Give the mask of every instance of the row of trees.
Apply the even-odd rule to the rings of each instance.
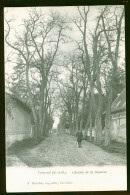
[[[7,18],[5,19],[6,23],[5,42],[12,50],[13,58],[11,55],[11,62],[14,66],[14,72],[12,75],[11,91],[31,106],[32,110],[32,116],[35,127],[34,131],[36,140],[43,135],[46,135],[53,125],[53,120],[54,112],[56,108],[60,109],[60,125],[70,129],[70,131],[73,135],[79,128],[82,132],[82,129],[90,129],[90,141],[92,138],[92,129],[94,126],[95,132],[95,142],[99,144],[101,143],[103,126],[105,130],[105,145],[108,145],[110,141],[110,110],[112,101],[123,88],[125,84],[125,74],[123,70],[119,65],[119,60],[122,59],[121,47],[124,43],[124,9],[120,6],[105,6],[96,9],[97,14],[90,29],[90,18],[93,13],[93,9],[90,7],[76,7],[78,16],[72,16],[71,19],[66,16],[51,11],[44,15],[41,10],[36,9],[32,9],[28,12],[28,16],[24,20],[20,31],[14,33],[12,26],[13,21]],[[63,45],[69,41],[73,44],[74,50],[70,52],[64,51],[63,53]],[[102,121],[102,114],[105,110],[105,121],[104,127]],[[78,32],[78,36],[70,35],[74,30]],[[63,74],[67,76],[62,79]],[[61,69],[63,73],[59,73]],[[58,99],[58,105],[56,100],[56,99]],[[56,92],[58,88],[58,94]]]
[[[53,124],[53,110],[51,106],[52,101],[54,92],[54,88],[50,86],[52,81],[55,73],[53,67],[55,64],[55,58],[57,54],[59,46],[64,40],[64,36],[63,31],[68,28],[65,21],[65,18],[56,13],[52,12],[51,11],[48,15],[44,15],[41,10],[31,9],[28,14],[27,19],[24,19],[21,29],[21,32],[15,32],[15,38],[14,38],[11,26],[11,22],[14,21],[5,18],[6,23],[6,27],[5,42],[12,50],[11,52],[14,56],[15,61],[14,62],[14,71],[12,75],[12,84],[10,90],[14,93],[20,98],[31,106],[32,111],[32,115],[34,126],[34,131],[36,140],[42,136],[48,134],[48,131],[52,128]],[[13,36],[13,40],[11,39]]]
[[[102,141],[102,133],[103,127],[105,134],[105,145],[108,145],[110,142],[110,133],[111,123],[110,119],[111,113],[111,106],[112,102],[123,89],[125,86],[125,74],[124,69],[120,68],[119,63],[121,56],[122,58],[121,49],[121,45],[123,44],[124,34],[124,9],[117,7],[112,8],[112,7],[107,6],[104,8],[99,10],[98,15],[93,23],[95,24],[92,30],[88,30],[87,26],[89,18],[89,14],[91,14],[90,8],[82,8],[78,7],[79,18],[73,19],[73,22],[79,30],[82,36],[81,40],[77,42],[77,49],[70,57],[66,59],[63,65],[66,69],[69,75],[69,78],[65,84],[60,81],[61,85],[59,86],[63,104],[62,114],[61,119],[61,124],[65,123],[65,128],[69,128],[71,133],[74,134],[79,128],[81,132],[82,129],[89,130],[90,134],[90,141],[92,138],[92,127],[95,131],[95,135],[94,140],[99,145]],[[105,117],[103,114],[104,111]]]

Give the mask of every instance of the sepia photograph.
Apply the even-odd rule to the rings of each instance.
[[[118,170],[117,176],[112,170],[108,180],[112,180],[113,176],[119,181],[117,188],[115,184],[115,191],[119,189],[124,190],[126,185],[127,152],[126,149],[126,83],[125,60],[125,11],[123,5],[105,5],[103,6],[77,6],[45,7],[8,7],[4,8],[4,34],[5,74],[5,128],[6,150],[6,176],[8,185],[12,185],[13,177],[16,180],[15,170],[25,170],[29,171],[40,170],[49,170],[50,172],[43,173],[53,176],[51,169],[60,170],[63,178],[67,174],[66,170],[75,170],[71,173],[79,185],[76,189],[80,190],[81,176],[89,178],[88,174],[92,167],[96,167],[94,172],[96,175],[94,181],[98,183],[98,176],[100,171],[106,175],[109,169]],[[123,168],[123,173],[120,182],[118,174],[122,173]],[[83,190],[90,190],[89,186],[85,186]],[[41,184],[46,185],[42,183],[36,183],[43,189]],[[66,180],[68,185],[72,185],[70,181]],[[47,185],[47,191],[49,191],[49,185]],[[28,191],[27,187],[22,191]],[[42,172],[38,171],[41,177]],[[71,189],[66,187],[66,191]],[[65,182],[61,183],[64,187]],[[101,191],[101,185],[98,186]],[[23,171],[25,175],[27,171]],[[56,188],[60,190],[60,186]],[[11,191],[11,186],[8,190]],[[99,189],[95,187],[95,190]]]

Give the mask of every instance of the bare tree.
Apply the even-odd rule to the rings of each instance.
[[[56,13],[51,12],[48,18],[46,17],[40,12],[36,9],[32,9],[29,13],[29,17],[24,20],[23,27],[23,32],[21,36],[19,35],[16,36],[16,41],[11,43],[10,36],[11,32],[10,21],[6,20],[6,23],[8,27],[6,31],[5,41],[17,54],[18,58],[21,58],[23,64],[25,68],[26,82],[26,86],[28,94],[29,102],[31,106],[35,125],[35,135],[36,139],[42,135],[46,133],[44,125],[46,120],[48,107],[49,103],[48,92],[48,82],[50,72],[57,54],[60,42],[64,41],[64,37],[63,32],[67,27],[65,22],[65,18]],[[31,85],[32,82],[34,85],[34,79],[39,82],[38,91],[39,89],[39,99],[37,103],[37,108],[35,105],[33,96],[34,96]],[[39,78],[30,78],[31,70],[35,68],[35,69]],[[33,79],[33,83],[32,80]]]
[[[110,110],[112,99],[112,94],[111,96],[113,86],[112,85],[114,78],[116,77],[117,67],[119,48],[120,39],[122,30],[121,25],[124,13],[124,9],[120,16],[117,12],[117,8],[109,9],[106,5],[105,9],[99,10],[99,14],[95,20],[95,27],[93,30],[93,32],[87,29],[87,24],[89,16],[90,11],[90,7],[84,7],[82,8],[78,7],[79,18],[74,19],[73,21],[81,33],[82,37],[82,40],[79,45],[79,48],[82,53],[82,62],[84,65],[84,72],[86,72],[90,86],[90,106],[89,123],[88,121],[90,132],[90,141],[92,136],[92,116],[94,113],[95,121],[95,142],[100,144],[102,140],[102,111],[103,93],[104,87],[102,83],[101,84],[101,80],[106,78],[101,74],[104,68],[102,67],[104,66],[106,67],[108,63],[110,68],[109,70],[113,71],[112,74],[112,78],[111,84],[107,90],[108,95],[107,96],[108,101],[107,112],[109,107],[109,113],[106,118],[107,123],[106,134],[106,140],[105,142],[106,146],[109,142],[109,140],[107,144],[108,136],[108,132],[110,132]],[[95,89],[98,93],[98,105],[95,104]],[[108,90],[111,89],[111,92]]]
[[[117,9],[116,7],[112,13],[109,8],[110,7],[105,7],[103,14],[101,15],[102,25],[102,29],[104,33],[104,35],[106,39],[108,50],[109,58],[111,62],[112,66],[112,74],[110,84],[110,89],[109,87],[107,93],[108,97],[107,102],[106,114],[105,135],[105,145],[109,145],[110,141],[110,135],[111,121],[110,123],[111,104],[113,99],[114,87],[115,83],[114,82],[115,77],[116,79],[118,68],[119,50],[121,38],[122,28],[122,23],[124,15],[124,9],[120,10],[121,14],[120,17],[118,13],[117,14]],[[112,15],[111,17],[109,16]]]

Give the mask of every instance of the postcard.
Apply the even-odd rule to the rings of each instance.
[[[4,37],[5,71],[5,126],[6,148],[6,192],[45,192],[68,191],[104,191],[127,190],[127,177],[126,124],[126,92],[125,59],[125,13],[123,5],[102,5],[98,6],[84,6],[12,7],[4,7]]]

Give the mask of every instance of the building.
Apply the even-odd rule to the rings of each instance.
[[[6,143],[6,147],[8,147],[13,143],[17,141],[23,140],[23,139],[32,137],[31,119],[31,110],[29,106],[27,105],[22,101],[16,97],[12,94],[6,93],[5,96],[5,123]]]
[[[111,109],[111,140],[119,142],[126,143],[126,91],[125,88],[122,92],[115,100],[112,104]]]

